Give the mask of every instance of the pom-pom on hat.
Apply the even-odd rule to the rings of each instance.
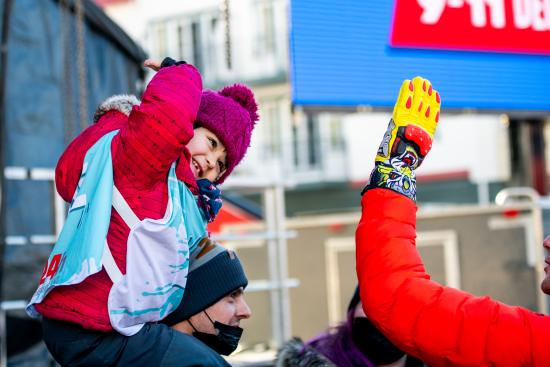
[[[195,127],[203,127],[214,133],[225,147],[227,151],[226,166],[225,172],[217,179],[216,184],[221,184],[243,158],[250,144],[252,131],[259,118],[257,111],[257,105],[252,91],[246,86],[242,84],[236,84],[225,87],[218,92],[209,90],[204,91],[201,98],[201,102],[195,123]]]

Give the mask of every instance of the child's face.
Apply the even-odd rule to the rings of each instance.
[[[193,137],[186,146],[191,155],[191,159],[190,166],[195,178],[198,179],[205,179],[215,182],[226,169],[226,151],[225,147],[214,133],[203,127],[199,127],[194,130]]]

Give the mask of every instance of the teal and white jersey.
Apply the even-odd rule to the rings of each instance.
[[[113,191],[114,187],[110,144],[116,131],[100,139],[86,154],[82,175],[64,228],[50,256],[50,260],[60,257],[55,274],[46,274],[45,279],[36,292],[27,309],[30,314],[37,314],[32,305],[41,302],[47,293],[56,286],[76,284],[105,267],[113,281],[108,300],[108,311],[111,324],[115,330],[124,335],[135,335],[145,323],[159,321],[178,306],[182,298],[186,283],[189,263],[189,254],[206,234],[206,219],[198,207],[194,196],[185,184],[177,180],[174,162],[168,176],[168,203],[164,217],[156,220],[147,218],[140,220],[128,209],[135,220],[129,221],[125,219],[130,228],[127,246],[125,274],[113,277],[111,270],[105,259],[112,258],[109,248],[105,245],[113,201]]]

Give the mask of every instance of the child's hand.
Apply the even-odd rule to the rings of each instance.
[[[416,181],[414,171],[421,163],[431,148],[434,134],[439,118],[440,104],[441,100],[438,92],[434,90],[429,81],[420,77],[416,77],[411,81],[406,79],[402,84],[393,114],[375,159],[376,166],[371,175],[369,183],[365,189],[380,187],[388,188],[403,194],[414,200],[416,199]]]
[[[155,60],[149,59],[145,60],[143,64],[144,67],[148,67],[157,72],[162,68],[171,66],[176,65],[187,64],[187,62],[182,60],[183,61],[176,61],[170,57],[166,57],[161,63]]]
[[[143,62],[143,66],[146,67],[147,67],[155,71],[156,72],[160,70],[161,66],[160,62],[157,61],[152,59],[148,59]]]

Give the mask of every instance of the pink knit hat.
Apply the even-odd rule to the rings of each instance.
[[[195,127],[203,127],[214,133],[220,140],[227,150],[226,169],[222,176],[216,182],[216,184],[221,184],[243,158],[250,144],[251,134],[256,122],[259,118],[257,111],[257,105],[252,92],[247,86],[240,84],[234,84],[236,85],[226,86],[218,92],[207,90],[203,92],[199,109],[195,123]]]

